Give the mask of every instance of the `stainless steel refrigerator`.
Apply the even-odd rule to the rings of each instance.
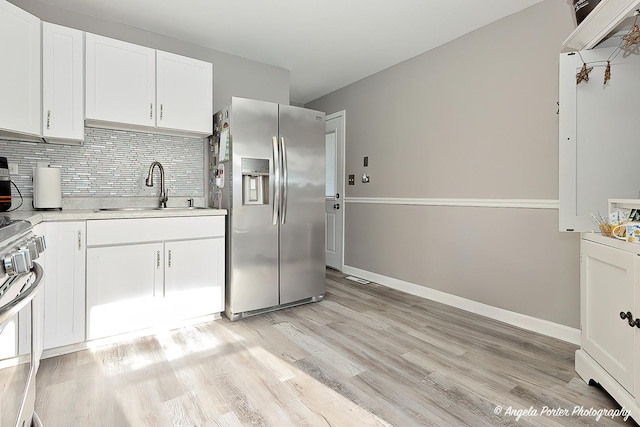
[[[232,320],[263,312],[305,303],[322,301],[325,291],[325,234],[324,211],[325,189],[325,113],[287,105],[234,97],[231,102],[214,116],[214,134],[211,145],[209,190],[210,206],[227,209],[226,272],[226,315]]]

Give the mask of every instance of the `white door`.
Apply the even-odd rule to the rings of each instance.
[[[326,159],[325,224],[326,237],[325,241],[326,255],[326,266],[342,271],[343,264],[344,202],[344,152],[345,130],[345,110],[326,116],[326,131],[325,135],[326,149]]]

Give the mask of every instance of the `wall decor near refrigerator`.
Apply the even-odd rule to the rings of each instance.
[[[210,205],[228,210],[226,254],[227,264],[225,313],[232,321],[251,315],[304,303],[322,301],[325,292],[324,203],[325,169],[325,113],[292,106],[234,97],[228,105],[215,114],[210,163]]]

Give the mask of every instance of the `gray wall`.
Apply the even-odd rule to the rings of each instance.
[[[558,199],[558,59],[562,41],[576,27],[570,4],[564,1],[548,0],[307,104],[307,107],[331,113],[346,109],[346,173],[360,175],[365,171],[371,175],[371,183],[346,187],[346,197],[362,197],[512,199]],[[579,235],[558,233],[557,209],[543,209],[409,206],[347,203],[345,227],[345,264],[351,266],[428,287],[504,309],[573,327],[579,327]],[[362,168],[363,156],[369,156],[369,168]]]
[[[217,111],[230,101],[231,95],[289,104],[289,71],[284,69],[198,46],[164,36],[73,12],[35,0],[8,0],[13,4],[37,16],[44,21],[66,26],[97,34],[122,40],[153,48],[212,62],[214,69],[214,111]],[[214,16],[210,25],[215,25]]]

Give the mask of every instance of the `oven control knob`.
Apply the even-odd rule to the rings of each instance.
[[[33,266],[33,265],[29,250],[26,248],[21,248],[14,254],[12,254],[13,264],[14,269],[17,274],[21,274],[29,272]]]
[[[26,246],[21,247],[21,249],[25,249],[28,250],[30,256],[32,261],[38,258],[40,252],[39,252],[36,244],[35,239],[31,238],[26,242]]]
[[[34,240],[40,254],[44,252],[46,248],[46,244],[45,237],[43,236],[36,236],[32,238]]]
[[[6,255],[3,259],[3,263],[5,271],[8,276],[13,276],[17,274],[14,267],[13,259],[12,255]]]
[[[21,249],[4,257],[3,261],[6,272],[8,276],[13,276],[25,273],[30,271],[32,267],[32,261],[28,249]]]

